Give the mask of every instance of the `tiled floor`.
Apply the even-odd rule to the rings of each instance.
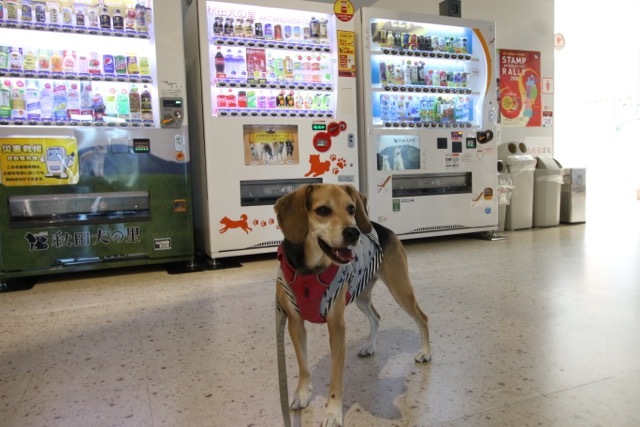
[[[369,332],[365,317],[353,306],[348,313],[348,356],[344,405],[346,426],[640,426],[640,231],[637,205],[627,218],[611,214],[593,218],[586,224],[501,233],[509,239],[490,243],[467,235],[406,242],[416,293],[431,322],[433,362],[424,366],[412,362],[420,338],[412,323],[395,305],[381,284],[373,294],[383,318],[376,356],[360,360],[355,354]],[[0,294],[0,425],[4,427],[55,426],[282,426],[278,392],[274,330],[274,262],[271,256],[246,259],[242,268],[172,275],[159,268],[47,278],[30,290]],[[293,426],[317,426],[322,418],[329,365],[327,334],[323,326],[309,326],[310,354],[315,395],[309,408],[293,415]],[[287,340],[290,392],[295,383],[294,353]]]

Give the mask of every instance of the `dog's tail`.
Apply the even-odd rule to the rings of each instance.
[[[285,427],[291,427],[291,420],[288,399],[288,387],[285,354],[285,329],[287,318],[286,314],[276,299],[276,311],[275,315],[276,319],[276,330],[277,352],[278,375],[280,396],[281,408]]]

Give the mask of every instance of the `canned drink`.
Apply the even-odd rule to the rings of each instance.
[[[215,17],[214,23],[213,26],[213,34],[216,36],[222,36],[224,32],[224,28],[223,19],[222,17]]]
[[[432,38],[432,46],[433,50],[439,50],[439,36],[435,35]]]
[[[103,57],[103,70],[105,74],[114,74],[115,71],[114,56],[109,54],[104,54]]]
[[[265,39],[269,39],[267,40],[273,39],[273,29],[272,24],[268,23],[267,22],[264,26],[264,35]]]
[[[275,40],[283,40],[283,36],[282,27],[280,24],[276,24],[274,27],[274,36]]]
[[[35,7],[35,19],[36,23],[41,24],[45,24],[46,22],[46,8],[44,3],[37,3]]]
[[[128,55],[126,58],[127,68],[127,72],[131,75],[135,75],[139,74],[138,59],[135,55]]]
[[[227,106],[227,99],[226,95],[220,94],[218,94],[216,98],[218,108],[226,108]]]
[[[291,38],[292,34],[292,28],[290,25],[286,25],[284,28],[284,38],[288,39]]]
[[[237,108],[237,102],[236,95],[234,94],[229,94],[226,96],[227,100],[227,107],[230,108]]]
[[[260,39],[262,39],[264,36],[263,31],[263,27],[261,22],[255,22],[254,29],[255,38]]]
[[[114,57],[115,69],[116,74],[122,75],[123,74],[127,74],[127,58],[123,55],[117,55]]]
[[[301,31],[300,26],[294,26],[293,29],[293,38],[298,39],[301,37]]]
[[[262,95],[257,98],[257,107],[260,109],[266,109],[267,107],[267,97]]]
[[[410,40],[410,34],[408,33],[402,33],[402,47],[404,47],[404,48],[408,47]]]
[[[311,35],[310,28],[306,26],[304,28],[303,37],[306,41],[307,40],[311,38]]]

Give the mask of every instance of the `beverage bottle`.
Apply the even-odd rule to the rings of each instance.
[[[153,122],[152,99],[151,94],[146,85],[145,85],[141,94],[141,117],[144,122]]]
[[[23,58],[23,72],[33,74],[36,72],[37,65],[37,61],[35,51],[32,49],[26,49]]]
[[[135,31],[136,25],[136,12],[134,8],[129,7],[126,11],[125,13],[124,22],[124,27],[125,31],[130,32],[131,32]]]
[[[247,92],[243,90],[242,90],[238,92],[237,100],[237,104],[238,108],[247,108],[248,106]]]
[[[327,43],[328,35],[328,21],[327,19],[323,19],[319,24],[319,39],[320,37],[322,43]]]
[[[420,99],[420,108],[419,112],[420,122],[424,123],[427,122],[428,118],[428,103],[427,96],[422,96]]]
[[[107,7],[103,7],[100,13],[99,19],[100,21],[100,28],[103,30],[108,31],[106,30],[111,30],[112,26],[112,20],[111,16]]]
[[[25,89],[24,82],[21,80],[16,80],[11,88],[11,115],[12,119],[17,120],[22,120],[26,119],[26,112]]]
[[[51,72],[54,73],[62,73],[63,71],[63,57],[61,51],[53,51],[53,52],[50,58]]]
[[[49,27],[57,28],[61,25],[60,8],[59,1],[55,0],[47,4]]]
[[[140,75],[145,76],[150,76],[151,74],[149,58],[143,56],[138,58],[138,64]]]
[[[4,71],[8,70],[9,66],[9,48],[5,46],[0,46],[0,70]]]
[[[76,70],[76,55],[75,51],[65,50],[63,58],[63,72],[69,74],[75,74]]]
[[[96,122],[103,122],[105,113],[105,107],[102,95],[98,92],[95,92],[93,96],[93,106],[94,118]]]
[[[10,80],[6,79],[8,80],[0,81],[0,118],[4,119],[8,119],[11,115],[11,97]]]
[[[11,47],[9,54],[9,69],[13,71],[22,71],[23,61],[22,48],[16,47]]]
[[[91,52],[89,56],[88,69],[89,74],[93,76],[101,74],[101,66],[99,54],[96,52]]]
[[[41,120],[46,121],[53,119],[53,94],[50,82],[45,82],[43,87],[40,93],[40,100]]]
[[[93,120],[94,113],[93,108],[93,99],[92,86],[90,82],[82,82],[81,86],[80,105],[80,114],[88,118],[90,117],[90,120]]]
[[[385,123],[389,121],[389,95],[385,93],[381,93],[383,94],[380,94],[380,116],[383,123]]]
[[[404,121],[406,118],[405,97],[402,94],[398,99],[397,104],[397,119],[400,121]]]
[[[62,0],[60,6],[60,13],[62,20],[62,27],[67,30],[72,29],[73,27],[73,10],[69,1],[67,0]]]
[[[33,11],[32,4],[31,0],[22,0],[21,3],[21,21],[24,23],[31,23],[33,20]]]
[[[313,109],[316,110],[316,111],[321,109],[322,105],[322,95],[318,93],[317,92],[314,96]]]
[[[387,47],[393,47],[394,43],[394,35],[392,31],[388,31],[387,35],[386,44]]]
[[[66,121],[67,117],[67,90],[65,82],[56,82],[53,91],[53,119],[57,121]]]
[[[75,4],[74,6],[75,18],[75,24],[76,30],[79,30],[84,31],[85,26],[86,26],[85,14],[86,8],[85,10],[85,5],[79,4]]]
[[[247,73],[245,56],[242,50],[239,48],[234,59],[234,64],[236,71],[237,77],[241,79],[242,81],[246,81],[247,77]]]
[[[234,31],[234,19],[229,17],[230,18],[226,18],[224,25],[223,30],[225,36],[232,36]]]
[[[120,91],[117,96],[117,108],[118,118],[128,121],[130,120],[129,95],[128,91],[124,86]]]
[[[127,67],[127,73],[130,75],[136,75],[140,74],[138,63],[138,59],[136,55],[131,53],[126,56]]]
[[[40,26],[38,27],[43,27],[46,23],[46,4],[44,3],[37,3],[35,6],[34,12],[36,25]]]
[[[249,19],[251,18],[245,20],[244,31],[244,37],[248,38],[252,38],[254,37],[254,33],[253,24],[254,23],[253,19]]]
[[[105,115],[109,117],[117,117],[117,106],[116,95],[117,95],[115,87],[109,87],[104,97],[105,111]]]
[[[219,16],[216,16],[214,20],[213,27],[213,35],[216,36],[222,36],[224,32],[224,29],[223,18]]]
[[[145,4],[145,0],[138,0],[135,7],[136,17],[136,28],[139,33],[148,33],[147,16],[147,10]]]
[[[140,94],[136,85],[132,85],[129,92],[129,101],[131,120],[134,122],[139,122],[142,120],[141,109],[141,98]]]
[[[397,95],[391,95],[389,101],[389,121],[393,122],[398,120],[398,100]]]
[[[270,109],[274,109],[278,107],[278,97],[275,93],[271,92],[268,97],[267,100],[267,108]]]
[[[284,60],[284,68],[285,80],[291,82],[289,81],[293,81],[293,61],[288,55]]]
[[[409,61],[406,61],[403,71],[404,73],[404,83],[406,84],[410,84],[412,83],[411,76],[411,61],[407,60]]]
[[[25,93],[26,107],[27,119],[36,121],[40,120],[41,116],[40,97],[39,90],[36,80],[28,80],[27,83],[27,87]]]
[[[224,68],[226,72],[226,77],[229,78],[235,78],[237,73],[236,74],[235,63],[235,59],[232,53],[231,49],[227,49],[227,51],[224,57]]]
[[[68,86],[67,95],[67,114],[69,119],[73,120],[77,120],[80,113],[80,92],[79,87],[77,82],[70,82]]]
[[[82,53],[84,54],[79,54],[77,63],[76,64],[78,73],[82,76],[89,76],[89,60],[86,53]]]
[[[312,17],[310,21],[310,27],[309,25],[310,31],[310,38],[315,39],[319,38],[320,34],[320,22],[318,18],[314,17]]]
[[[285,97],[285,104],[286,108],[293,108],[295,104],[294,91],[290,91]]]
[[[220,45],[219,47],[218,45],[217,50],[215,56],[215,64],[216,78],[221,79],[221,78],[225,78],[225,59],[222,53]]]
[[[88,26],[91,32],[95,33],[100,26],[99,12],[97,6],[88,5],[87,12],[87,16]]]
[[[124,19],[121,13],[120,9],[115,9],[115,11],[112,18],[112,25],[114,30],[120,31],[124,30]]]

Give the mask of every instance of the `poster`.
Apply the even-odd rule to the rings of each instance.
[[[298,129],[297,125],[243,125],[244,141],[244,151],[245,163],[247,166],[256,165],[288,165],[299,164],[298,135]]]
[[[5,137],[0,139],[0,161],[1,183],[6,186],[37,186],[75,184],[79,182],[78,152],[76,139],[72,137]]]
[[[500,67],[500,86],[499,92],[501,123],[503,126],[524,127],[540,127],[542,123],[541,98],[540,52],[500,49],[499,53]]]

